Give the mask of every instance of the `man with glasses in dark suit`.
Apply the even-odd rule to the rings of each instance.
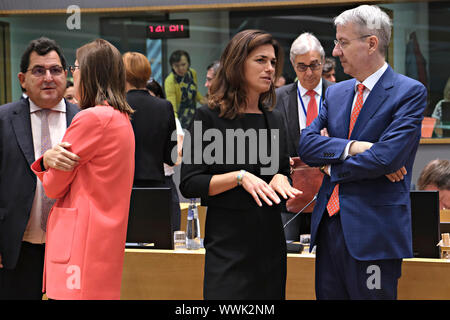
[[[47,148],[60,143],[61,153],[49,158],[52,167],[59,167],[63,170],[71,170],[77,163],[78,157],[63,148],[70,145],[60,142],[73,117],[79,110],[77,106],[67,102],[63,98],[66,87],[67,68],[65,59],[60,48],[55,41],[43,37],[30,42],[22,57],[18,77],[21,85],[29,97],[0,107],[0,299],[42,299],[42,281],[46,233],[46,223],[49,211],[52,205],[52,199],[47,198],[41,185],[29,167]]]
[[[323,67],[325,60],[325,53],[320,41],[313,35],[307,32],[302,34],[292,43],[290,51],[290,60],[298,79],[298,81],[276,89],[276,108],[281,111],[288,133],[288,147],[290,158],[298,157],[297,151],[301,130],[308,126],[317,116],[321,109],[327,88],[333,83],[322,78]],[[309,213],[300,215],[286,227],[286,239],[298,241],[299,233],[309,233],[310,217]],[[285,209],[282,213],[282,217],[284,222],[292,218],[293,214]],[[311,212],[311,207],[305,210],[305,212]]]

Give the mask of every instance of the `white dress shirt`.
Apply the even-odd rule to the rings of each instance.
[[[297,102],[299,118],[299,123],[300,131],[304,129],[306,126],[306,116],[305,111],[306,110],[307,112],[308,108],[308,105],[310,101],[310,96],[306,94],[309,90],[301,86],[300,81],[297,81],[297,89],[298,87],[297,96]],[[321,99],[322,95],[322,79],[320,79],[319,84],[313,89],[316,93],[315,97],[316,101],[317,109],[317,114],[319,114],[320,104]],[[300,92],[300,95],[302,99],[301,103],[300,98],[299,96],[298,96],[298,92]],[[305,108],[304,111],[302,107],[302,102]]]
[[[389,65],[385,62],[383,66],[380,68],[374,73],[364,80],[362,83],[365,87],[363,93],[363,103],[365,102],[368,96],[373,89],[376,84],[387,69]],[[355,86],[354,91],[355,89],[355,94],[352,106],[352,112],[357,98],[357,87],[361,82],[357,80],[356,81]]]
[[[37,182],[35,195],[28,223],[23,237],[23,241],[38,244],[45,243],[45,233],[41,228],[41,209],[42,203],[40,195],[43,187],[39,179],[36,178]],[[48,114],[48,120],[52,145],[53,146],[56,144],[61,142],[67,128],[66,111],[66,105],[63,98],[52,110],[55,111]],[[41,157],[41,120],[39,112],[36,112],[42,109],[37,106],[29,98],[30,108],[31,127],[32,131],[35,160]]]
[[[175,173],[174,168],[174,166],[169,166],[168,164],[164,163],[164,168],[165,176],[170,176],[174,174]],[[181,136],[184,137],[184,132],[178,119],[179,118],[175,118],[176,126],[176,132],[177,136]],[[178,144],[176,147],[178,148]]]

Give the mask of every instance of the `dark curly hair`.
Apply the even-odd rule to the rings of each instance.
[[[30,41],[30,43],[21,57],[20,70],[22,73],[26,73],[29,67],[29,59],[32,52],[36,52],[38,55],[43,56],[47,54],[52,51],[56,51],[60,59],[63,69],[66,70],[67,66],[66,60],[63,54],[61,49],[54,40],[45,37],[41,37],[41,38]]]

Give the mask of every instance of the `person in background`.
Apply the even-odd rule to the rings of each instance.
[[[164,99],[166,98],[163,90],[160,84],[154,79],[150,78],[151,79],[147,81],[146,87],[149,92],[152,96]]]
[[[290,62],[297,76],[298,81],[276,89],[276,108],[280,111],[283,116],[284,124],[288,131],[287,142],[290,158],[298,157],[298,151],[297,151],[301,130],[310,124],[318,115],[324,102],[325,95],[327,90],[333,83],[322,78],[322,70],[325,57],[325,52],[320,42],[313,34],[307,32],[298,36],[291,45],[290,52]],[[301,214],[284,229],[288,240],[293,240],[298,241],[300,234],[310,234],[311,209],[307,208],[305,214]],[[284,223],[290,220],[296,212],[289,212],[283,204],[282,217]]]
[[[322,79],[322,70],[325,57],[325,53],[323,48],[318,39],[310,33],[303,33],[297,37],[291,46],[290,53],[290,60],[299,81],[276,89],[276,108],[281,111],[289,136],[288,144],[290,157],[298,157],[297,149],[300,136],[300,131],[310,124],[317,116],[323,104],[326,91],[333,83],[326,80]]]
[[[206,80],[204,85],[208,90],[208,92],[207,97],[209,94],[209,90],[211,86],[212,82],[212,81],[215,77],[218,69],[220,65],[219,61],[215,61],[208,65],[207,69]]]
[[[282,75],[280,75],[276,80],[274,84],[276,89],[277,88],[284,86],[286,84],[286,80],[284,76]]]
[[[170,56],[169,61],[172,71],[166,78],[164,82],[164,87],[167,99],[172,105],[179,120],[183,128],[187,128],[189,125],[197,108],[197,102],[204,104],[206,103],[206,99],[202,96],[198,90],[197,73],[191,66],[189,54],[185,51],[181,50],[176,50]]]
[[[334,58],[330,57],[326,57],[325,60],[322,72],[322,78],[326,80],[334,83],[336,82],[335,71],[336,65],[336,61]]]
[[[42,182],[47,196],[58,199],[53,207],[48,220],[44,281],[47,296],[51,299],[73,300],[86,299],[120,299],[125,243],[134,170],[134,157],[135,143],[130,118],[133,111],[126,101],[125,80],[125,70],[120,52],[106,40],[97,39],[77,49],[75,65],[71,69],[73,76],[76,95],[81,110],[73,120],[61,141],[71,144],[65,149],[79,157],[74,170],[71,162],[49,160],[49,155],[62,153],[58,148],[49,149],[30,167]]]
[[[52,201],[46,196],[41,184],[32,173],[30,166],[47,148],[60,143],[66,129],[79,109],[74,105],[62,98],[66,87],[67,68],[66,61],[61,49],[54,40],[43,37],[31,41],[22,55],[18,77],[21,86],[27,94],[26,98],[21,97],[19,101],[0,106],[0,300],[10,299],[19,300],[42,300],[42,281],[46,235],[46,223]]]
[[[316,245],[315,289],[317,299],[396,299],[398,280],[401,275],[402,258],[413,257],[411,234],[410,188],[413,164],[421,136],[421,123],[427,99],[427,89],[417,81],[394,72],[385,59],[390,40],[392,24],[388,15],[377,6],[362,5],[356,8],[345,11],[335,18],[336,36],[333,56],[338,56],[345,72],[355,78],[328,87],[322,111],[316,119],[302,131],[299,144],[299,157],[310,166],[320,167],[324,176],[311,220],[311,248]],[[375,269],[379,280],[377,285],[370,284]]]
[[[152,95],[148,88],[149,86],[159,94],[163,92],[158,93],[159,85],[155,80],[148,81],[151,75],[151,66],[149,61],[143,54],[136,52],[126,52],[123,57],[126,70],[127,88],[127,100],[132,108],[136,111],[132,119],[132,123],[135,135],[136,145],[134,186],[139,187],[161,187],[166,186],[172,188],[172,223],[173,231],[179,229],[180,223],[180,211],[177,191],[172,179],[168,179],[165,174],[165,164],[173,166],[178,159],[172,159],[172,152],[177,146],[177,141],[172,141],[172,135],[176,128],[175,118],[173,108],[170,102],[166,100]]]
[[[75,104],[79,103],[78,102],[75,97],[75,89],[73,83],[73,82],[68,80],[67,82],[66,89],[64,94],[64,98],[71,103]]]
[[[180,190],[185,198],[200,198],[208,207],[206,222],[204,244],[206,251],[204,277],[204,299],[284,299],[286,279],[286,245],[280,213],[280,198],[294,197],[302,193],[289,185],[289,160],[281,116],[277,110],[273,110],[275,94],[274,79],[281,71],[283,53],[280,46],[271,35],[259,30],[244,30],[233,37],[223,52],[217,74],[210,88],[209,104],[199,108],[189,129],[190,141],[198,140],[204,143],[185,143],[183,147]],[[207,157],[209,147],[202,137],[209,132],[215,132],[223,137],[233,131],[235,135],[254,130],[267,133],[256,136],[257,141],[245,144],[245,149],[238,149],[239,154],[244,156],[244,163],[238,160],[235,146],[222,144],[222,149],[215,149],[215,154],[224,157],[213,162]],[[256,147],[264,148],[271,144],[270,164],[263,164]],[[273,168],[265,172],[264,167],[272,165]]]
[[[171,188],[172,200],[172,231],[176,231],[180,229],[181,222],[180,220],[181,216],[180,203],[179,199],[178,190],[175,184],[173,178],[174,173],[175,175],[174,167],[179,165],[181,163],[182,151],[183,140],[184,136],[184,132],[178,119],[175,117],[176,130],[177,138],[177,152],[178,156],[176,161],[174,165],[170,165],[164,162],[164,172],[166,185]],[[147,82],[146,87],[150,94],[161,99],[165,99],[164,93],[161,87],[157,81],[152,79]]]
[[[137,52],[126,52],[123,57],[126,73],[127,101],[135,112],[132,118],[132,123],[135,135],[136,144],[134,186],[139,187],[158,187],[165,186],[165,177],[163,167],[163,162],[173,166],[176,160],[172,160],[171,152],[176,147],[177,142],[171,140],[171,135],[176,129],[174,112],[172,106],[169,101],[152,96],[146,88],[147,82],[151,75],[151,68],[150,63],[146,57],[142,54]]]
[[[450,210],[450,161],[446,159],[436,159],[429,162],[424,168],[419,177],[418,182],[418,189],[421,190],[431,190],[429,191],[438,190],[439,192],[439,200],[440,210]]]
[[[175,166],[180,166],[182,159],[182,149],[184,137],[184,132],[178,119],[175,118],[176,129],[177,141],[177,159],[174,165],[170,165],[164,162],[164,169],[165,179],[166,185],[171,188],[172,200],[172,231],[180,230],[181,222],[181,217],[180,202],[177,188],[173,179],[173,175],[175,174]]]

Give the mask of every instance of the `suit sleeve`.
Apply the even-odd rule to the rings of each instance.
[[[86,110],[86,111],[78,113],[67,130],[62,141],[68,142],[72,145],[68,150],[76,154],[80,157],[79,163],[74,170],[67,172],[51,168],[46,171],[42,171],[40,164],[42,157],[37,160],[32,164],[31,168],[43,184],[44,189],[48,197],[55,199],[62,198],[68,191],[80,167],[89,162],[95,155],[102,136],[104,127],[102,122],[96,114]]]
[[[209,185],[213,174],[209,173],[208,167],[203,160],[203,152],[206,142],[203,142],[202,138],[205,131],[212,126],[212,121],[208,115],[209,111],[204,108],[198,109],[190,126],[188,131],[185,135],[183,145],[183,160],[181,168],[180,187],[180,191],[185,198],[198,198],[207,199],[209,196]],[[201,124],[201,130],[194,130]]]
[[[298,153],[302,161],[311,166],[315,167],[324,165],[342,163],[341,156],[344,151],[346,146],[350,140],[334,137],[326,137],[320,135],[320,130],[327,127],[328,122],[327,97],[323,103],[321,110],[317,118],[307,127],[301,131]],[[329,90],[327,90],[326,95],[328,95]]]
[[[355,156],[351,156],[341,163],[332,166],[331,175],[331,181],[335,183],[339,183],[365,179],[373,179],[396,171],[405,165],[412,152],[419,142],[421,133],[421,122],[423,118],[423,111],[426,105],[427,93],[424,86],[419,84],[406,91],[404,96],[398,103],[399,106],[393,115],[393,120],[380,137],[369,150]]]

